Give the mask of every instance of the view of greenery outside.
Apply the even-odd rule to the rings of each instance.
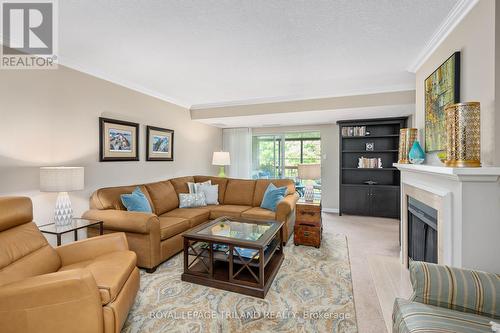
[[[289,133],[281,135],[275,135],[253,136],[253,178],[284,178],[297,179],[297,165],[304,163],[308,164],[321,163],[321,141],[319,132],[303,132],[299,133]]]

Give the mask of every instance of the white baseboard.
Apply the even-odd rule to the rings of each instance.
[[[337,214],[339,213],[339,209],[337,208],[329,208],[323,207],[322,210],[322,212],[329,213],[337,213]]]

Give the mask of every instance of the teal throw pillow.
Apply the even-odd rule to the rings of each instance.
[[[273,183],[270,183],[267,188],[264,194],[262,202],[260,207],[263,208],[273,211],[276,211],[276,208],[278,204],[284,197],[287,193],[287,188],[286,186],[277,188]]]
[[[134,191],[130,194],[122,194],[120,197],[123,204],[127,209],[128,211],[143,212],[147,212],[151,214],[152,210],[148,200],[144,194],[141,190],[140,187],[136,187]]]

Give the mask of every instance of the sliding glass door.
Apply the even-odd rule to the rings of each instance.
[[[289,133],[266,135],[259,135],[253,136],[252,148],[253,162],[252,174],[253,178],[287,178],[297,180],[298,164],[311,164],[320,163],[321,159],[321,140],[319,132],[299,132],[297,133]]]

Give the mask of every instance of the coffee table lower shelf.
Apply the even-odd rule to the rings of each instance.
[[[258,286],[252,282],[254,277],[248,272],[246,272],[246,267],[238,276],[238,282],[231,282],[229,279],[229,266],[228,262],[220,261],[215,261],[213,264],[213,277],[211,277],[207,274],[203,275],[184,272],[181,277],[182,281],[199,284],[210,287],[235,292],[247,295],[262,298],[264,299],[284,259],[284,255],[281,253],[275,253],[269,261],[264,270],[264,286]],[[199,269],[200,271],[204,269],[203,264],[197,263],[191,268],[192,270]],[[240,265],[235,265],[236,270],[240,269]]]

